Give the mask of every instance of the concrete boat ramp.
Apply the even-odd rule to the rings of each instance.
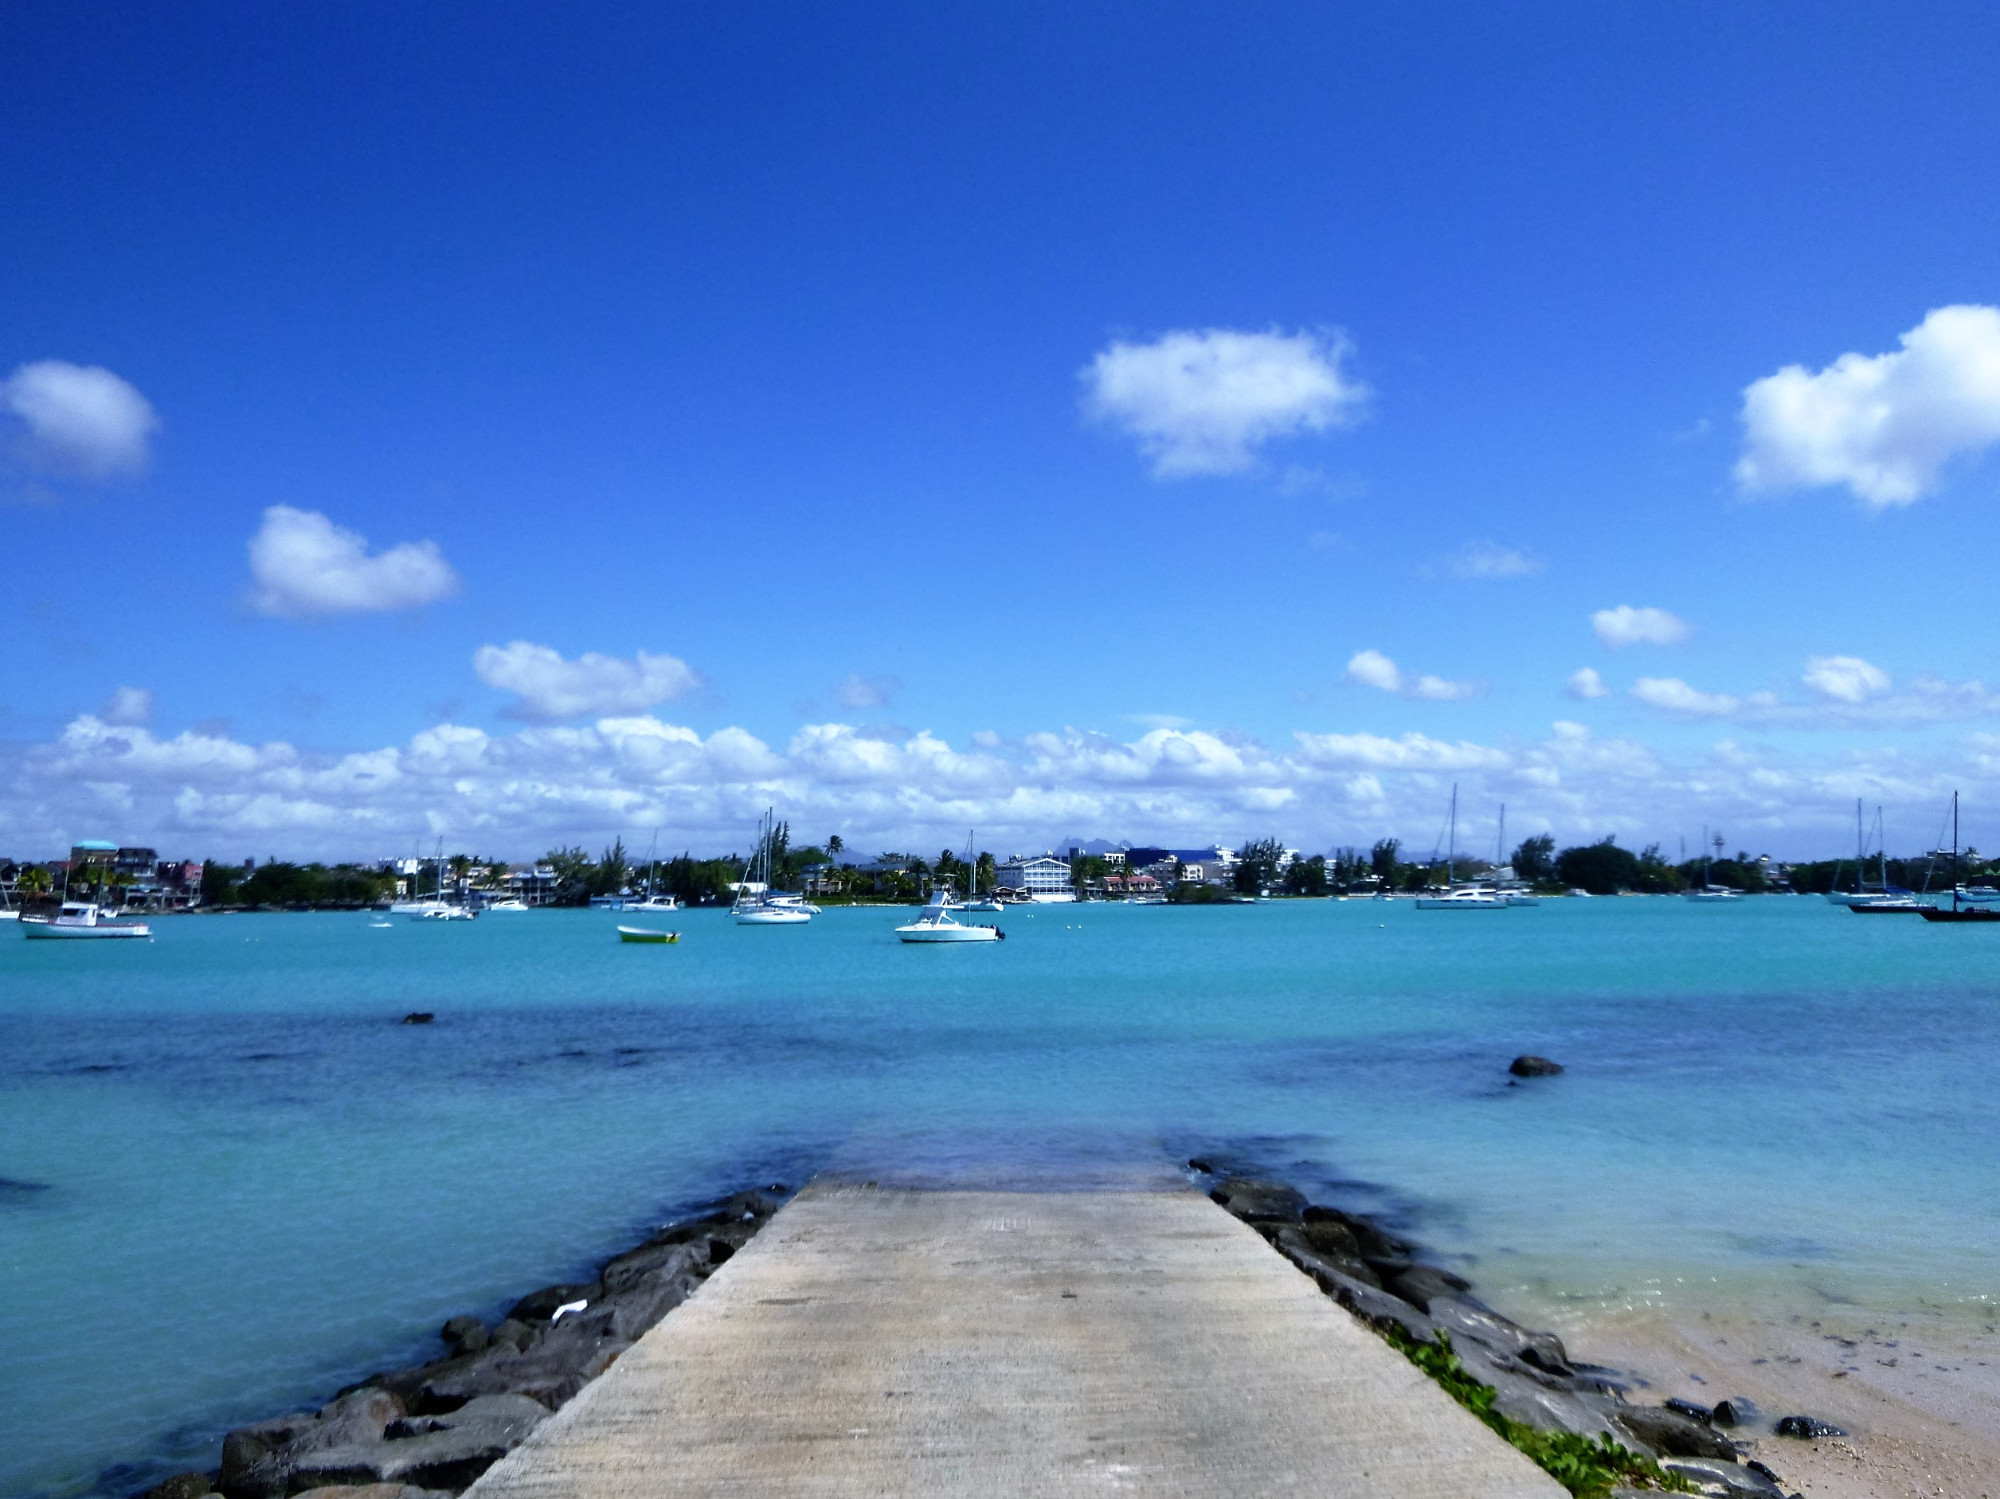
[[[473,1499],[631,1499],[638,1496],[1262,1495],[1280,1493],[1408,1499],[1558,1499],[1565,1491],[1466,1412],[1230,1215],[1193,1191],[1019,1192],[905,1190],[822,1183],[801,1193],[703,1287],[471,1489]]]

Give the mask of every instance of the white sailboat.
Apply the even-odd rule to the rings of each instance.
[[[1472,884],[1459,885],[1454,877],[1457,786],[1454,782],[1449,813],[1449,836],[1447,856],[1447,892],[1440,895],[1419,895],[1414,903],[1419,910],[1495,910],[1508,908],[1508,900],[1493,888]]]
[[[746,865],[731,915],[737,924],[749,926],[793,926],[807,924],[820,910],[797,895],[773,891],[770,887],[773,870],[773,844],[775,840],[775,819],[772,811],[767,809],[766,817],[760,821],[755,849]]]
[[[978,866],[974,850],[975,841],[973,831],[969,830],[964,863],[968,870],[968,897],[961,905],[961,909],[974,912],[997,913],[1003,910],[1003,906],[991,893],[981,896],[978,891]]]
[[[1709,856],[1707,852],[1709,844],[1709,833],[1705,825],[1703,831],[1703,880],[1701,886],[1691,888],[1683,894],[1687,900],[1700,903],[1723,903],[1737,901],[1742,898],[1740,892],[1728,886],[1711,886],[1709,882]],[[1720,845],[1721,839],[1719,834],[1715,841]]]
[[[681,901],[670,893],[657,891],[655,885],[658,832],[656,828],[653,838],[652,846],[649,850],[649,861],[645,895],[640,900],[623,902],[622,910],[629,911],[660,913],[677,912],[683,909]]]
[[[1882,808],[1877,806],[1876,833],[1881,845],[1881,878],[1874,890],[1867,888],[1865,877],[1867,836],[1863,821],[1863,801],[1856,799],[1857,865],[1854,891],[1831,890],[1826,897],[1829,903],[1841,906],[1877,909],[1903,909],[1899,903],[1912,900],[1915,892],[1888,885],[1886,867],[1886,840],[1882,833]]]
[[[446,900],[444,890],[446,861],[442,851],[444,843],[440,837],[434,861],[436,883],[432,897],[427,900],[421,898],[421,859],[413,879],[412,900],[391,903],[391,912],[415,921],[439,922],[472,921],[479,913],[460,902]]]

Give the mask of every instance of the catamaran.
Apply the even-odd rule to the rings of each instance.
[[[1453,784],[1449,815],[1449,835],[1447,857],[1447,892],[1440,895],[1419,895],[1415,901],[1416,908],[1422,910],[1470,910],[1507,909],[1509,901],[1492,887],[1473,884],[1458,885],[1454,878],[1457,784]]]

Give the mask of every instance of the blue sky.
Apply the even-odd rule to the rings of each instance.
[[[1892,844],[1917,847],[1960,785],[1974,836],[2000,811],[2000,697],[1985,619],[2000,420],[1997,21],[1967,7],[1201,7],[595,7],[585,14],[496,6],[113,9],[14,6],[0,57],[0,590],[9,603],[0,681],[0,851],[33,854],[90,834],[213,856],[392,853],[431,836],[512,856],[620,833],[725,849],[765,804],[860,844],[1043,846],[1062,836],[1430,843],[1455,778],[1478,826],[1506,801],[1511,829],[1674,845],[1706,824],[1781,856],[1834,852],[1857,796],[1887,805]]]

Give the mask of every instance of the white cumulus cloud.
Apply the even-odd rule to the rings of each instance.
[[[1581,700],[1597,699],[1608,695],[1610,690],[1604,683],[1599,673],[1593,668],[1586,667],[1578,670],[1567,679],[1566,690],[1571,697]]]
[[[1391,693],[1401,692],[1402,687],[1402,675],[1394,660],[1371,648],[1356,652],[1347,665],[1345,674],[1348,680]]]
[[[1669,612],[1655,607],[1636,607],[1622,604],[1613,608],[1596,611],[1591,618],[1593,630],[1605,645],[1616,648],[1637,644],[1674,644],[1685,640],[1691,631],[1686,622]]]
[[[553,721],[588,716],[637,714],[685,693],[700,683],[701,677],[680,658],[640,651],[630,660],[591,652],[568,660],[552,647],[517,640],[505,646],[485,645],[473,657],[474,670],[484,684],[516,694],[518,700],[503,711],[509,716],[535,721]]]
[[[1754,492],[1843,484],[1866,503],[1877,508],[1910,504],[1934,487],[1946,462],[2000,441],[2000,309],[1983,305],[1955,305],[1932,310],[1917,327],[1900,335],[1901,350],[1870,356],[1850,351],[1816,373],[1794,364],[1749,385],[1743,395],[1744,448],[1734,473],[1741,488]]]
[[[149,443],[160,424],[153,407],[134,386],[108,369],[45,359],[20,366],[0,386],[0,409],[17,419],[23,429],[23,446],[30,462],[48,471],[99,482],[143,471],[149,456]]]
[[[433,541],[408,542],[370,556],[364,536],[337,526],[324,515],[280,505],[266,509],[261,528],[249,543],[252,608],[273,617],[294,618],[397,611],[432,603],[457,593],[460,581]]]
[[[114,690],[100,714],[104,722],[115,725],[137,725],[147,722],[151,714],[155,694],[150,690],[121,685]]]
[[[1741,699],[1731,695],[1701,691],[1681,679],[1642,677],[1630,689],[1632,696],[1650,705],[1678,715],[1693,717],[1723,717],[1736,713],[1743,704]]]
[[[1856,704],[1889,690],[1892,684],[1887,673],[1863,659],[1851,656],[1810,657],[1806,662],[1802,679],[1807,687],[1822,697],[1843,703]]]
[[[1374,649],[1363,649],[1351,658],[1345,670],[1347,679],[1358,684],[1410,698],[1431,701],[1459,701],[1478,695],[1480,688],[1478,683],[1452,681],[1430,674],[1407,676],[1390,657]]]
[[[1160,478],[1233,473],[1254,467],[1257,447],[1275,439],[1351,425],[1366,407],[1368,388],[1341,368],[1351,349],[1342,335],[1204,329],[1172,331],[1149,343],[1112,342],[1081,372],[1087,413],[1134,436]]]

